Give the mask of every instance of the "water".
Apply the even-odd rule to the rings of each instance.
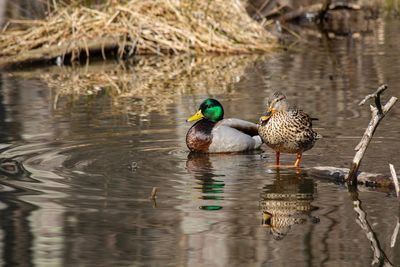
[[[370,266],[375,257],[365,231],[359,225],[351,197],[343,186],[307,176],[306,170],[283,169],[278,172],[267,166],[275,159],[272,150],[230,155],[191,155],[184,143],[186,132],[191,125],[184,120],[194,112],[203,99],[209,96],[216,97],[223,103],[227,116],[257,121],[265,106],[267,97],[275,89],[283,91],[292,102],[319,119],[315,129],[324,136],[304,157],[303,167],[322,166],[348,167],[354,154],[353,150],[369,120],[370,113],[368,107],[357,107],[359,100],[376,89],[379,84],[387,83],[389,88],[384,97],[385,102],[391,94],[399,97],[399,21],[379,21],[375,24],[373,32],[355,39],[322,40],[296,46],[295,50],[264,56],[153,59],[144,57],[136,66],[122,68],[116,63],[99,63],[75,68],[57,67],[17,71],[2,71],[0,80],[0,260],[3,266],[360,266]],[[382,250],[395,267],[400,265],[400,239],[391,248],[392,237],[399,215],[399,205],[393,193],[361,189],[359,199]],[[388,162],[394,164],[400,172],[399,146],[400,112],[396,106],[382,122],[368,150],[361,170],[389,174]],[[94,81],[93,75],[122,78],[121,72],[132,79],[125,98],[118,98],[112,88],[102,89],[95,85],[89,95],[81,96],[75,92],[84,84]],[[148,199],[154,186],[158,188],[156,201]],[[295,160],[292,155],[283,155],[282,160],[288,164]]]

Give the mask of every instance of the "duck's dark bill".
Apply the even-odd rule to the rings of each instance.
[[[272,112],[270,111],[268,111],[264,113],[263,114],[260,118],[261,121],[265,121],[269,120],[272,114]]]

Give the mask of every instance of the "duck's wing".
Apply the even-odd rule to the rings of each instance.
[[[288,115],[290,116],[291,120],[297,124],[299,124],[307,127],[312,128],[312,121],[317,119],[313,118],[311,118],[308,114],[299,109],[298,109],[295,107],[290,107],[288,111]]]
[[[242,131],[227,125],[221,124],[217,124],[213,129],[211,133],[212,135],[212,141],[210,145],[208,150],[212,153],[235,152],[245,151],[249,150],[258,149],[262,143],[261,139],[258,135],[254,136],[250,136]]]
[[[224,126],[232,128],[250,136],[257,136],[258,134],[258,125],[254,123],[239,119],[233,118],[227,118],[229,119],[224,119],[220,121],[216,124],[216,127],[220,126]]]
[[[312,122],[315,120],[319,120],[315,118],[312,118],[306,113],[301,110],[294,108],[292,108],[288,110],[288,113],[291,119],[291,124],[295,126],[301,130],[303,130],[298,133],[300,135],[305,135],[303,134],[309,135],[309,138],[318,139],[322,138],[322,135],[319,134],[315,132],[312,128]]]

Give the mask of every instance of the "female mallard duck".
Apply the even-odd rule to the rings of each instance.
[[[303,152],[312,148],[316,140],[321,137],[312,128],[312,118],[302,111],[295,108],[289,108],[286,98],[282,93],[276,92],[271,96],[267,110],[260,119],[260,125],[258,131],[261,138],[268,146],[275,150],[276,154],[276,165],[279,166],[279,161],[280,153],[296,153],[297,157],[293,167],[299,167]]]
[[[231,118],[223,120],[224,112],[222,105],[216,99],[206,99],[200,106],[199,110],[192,116],[187,119],[188,122],[197,121],[189,130],[186,136],[186,143],[189,149],[194,152],[211,153],[236,152],[257,149],[261,146],[262,142],[260,137],[258,135],[258,128],[257,124],[238,119]]]

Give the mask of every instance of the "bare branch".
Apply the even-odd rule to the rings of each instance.
[[[387,88],[387,85],[383,84],[377,89],[375,93],[368,95],[359,103],[360,106],[365,104],[370,98],[374,98],[375,99],[375,103],[378,110],[378,113],[381,114],[382,112],[382,110],[380,100],[380,94],[384,92]]]
[[[374,133],[383,117],[387,114],[397,101],[397,97],[393,97],[382,107],[380,101],[380,97],[381,93],[387,89],[387,85],[381,85],[374,94],[371,94],[367,96],[361,101],[359,105],[365,104],[370,98],[374,98],[375,100],[376,107],[371,105],[371,119],[368,126],[365,131],[360,143],[356,146],[355,150],[357,151],[353,159],[350,169],[350,171],[346,179],[349,185],[356,186],[357,182],[357,175],[358,171],[361,161],[370,142],[372,138]]]
[[[390,110],[394,105],[398,99],[395,97],[391,97],[391,99],[387,102],[383,108],[383,110],[382,110],[385,115],[386,115],[386,113],[390,111]]]
[[[378,94],[380,95],[381,93],[387,89],[387,85],[383,84],[385,85],[381,85],[375,92],[375,93],[367,95],[359,104],[360,106],[365,104],[370,98],[374,98],[378,96]]]

